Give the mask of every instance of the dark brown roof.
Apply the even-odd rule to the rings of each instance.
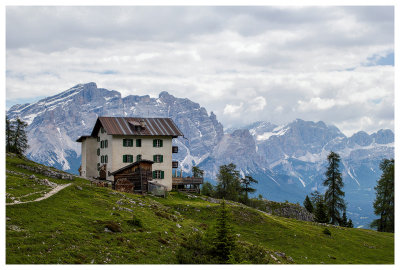
[[[152,136],[171,136],[175,137],[179,136],[183,136],[182,132],[179,129],[175,124],[170,118],[145,118],[123,117],[98,117],[96,123],[92,132],[91,136],[96,136],[102,126],[109,135],[129,135]]]
[[[148,163],[153,164],[154,162],[150,160],[139,160],[141,161],[137,161],[128,165],[117,170],[109,174],[114,175],[120,172],[125,170],[126,169],[130,168],[141,163]]]

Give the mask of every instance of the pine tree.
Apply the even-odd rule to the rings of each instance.
[[[239,196],[241,191],[240,180],[240,176],[239,171],[236,170],[236,165],[232,163],[220,166],[219,172],[217,175],[217,179],[218,183],[216,187],[216,195],[220,198],[224,198],[229,200],[238,201]]]
[[[347,226],[347,227],[352,228],[354,227],[353,223],[351,219],[349,219]]]
[[[323,183],[323,185],[328,187],[325,193],[325,200],[327,207],[329,222],[332,224],[338,224],[340,221],[340,210],[345,210],[346,205],[343,198],[345,193],[342,190],[344,185],[342,180],[341,173],[339,170],[340,156],[334,152],[331,152],[328,156],[328,166],[327,170],[325,174],[326,178]]]
[[[374,209],[374,213],[380,217],[372,222],[371,227],[376,227],[378,231],[385,232],[394,232],[394,159],[384,159],[380,164],[380,168],[383,172],[375,188],[376,192],[376,198],[373,204]]]
[[[342,218],[340,220],[339,225],[343,227],[348,227],[349,221],[348,222],[346,211],[343,211]]]
[[[313,213],[314,211],[314,207],[309,197],[307,196],[309,195],[307,195],[303,203],[303,205],[309,213]]]
[[[25,130],[27,126],[27,124],[18,118],[16,121],[15,126],[15,131],[13,135],[12,142],[12,147],[14,153],[22,155],[27,149],[28,147],[28,142],[26,132]]]
[[[14,123],[9,120],[7,116],[6,119],[6,152],[13,152],[13,140],[15,131],[14,128]]]
[[[203,195],[212,197],[214,194],[214,187],[210,182],[206,182],[202,185],[201,194]]]
[[[320,223],[327,223],[329,220],[327,213],[326,206],[323,199],[322,198],[316,202],[315,210],[314,215],[314,221]]]
[[[197,166],[193,166],[192,169],[192,173],[193,177],[203,177],[204,174],[204,170],[202,170]]]
[[[213,242],[213,252],[219,259],[220,263],[227,263],[229,259],[231,253],[235,247],[235,242],[236,240],[233,233],[231,225],[229,224],[230,220],[230,214],[226,206],[225,200],[222,200],[220,208],[219,213],[216,224],[216,233]]]
[[[251,176],[245,176],[245,178],[241,179],[242,181],[242,191],[246,192],[245,193],[244,201],[246,205],[248,202],[248,193],[253,193],[257,190],[249,186],[253,183],[258,183],[258,181]]]

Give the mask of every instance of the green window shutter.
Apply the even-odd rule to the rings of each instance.
[[[163,155],[160,155],[160,161],[162,164],[163,160]]]
[[[160,140],[160,147],[163,147],[163,140]]]
[[[104,156],[102,154],[101,159],[101,163],[104,163]]]
[[[105,155],[105,163],[108,163],[108,155]]]
[[[100,148],[98,148],[97,151],[97,156],[100,156]]]
[[[127,161],[127,156],[125,155],[123,155],[123,163],[126,163]]]
[[[164,179],[164,171],[161,171],[161,179]]]
[[[136,139],[136,147],[141,147],[141,139]]]
[[[156,177],[156,171],[151,172],[153,173],[153,179],[157,178]]]
[[[126,139],[123,139],[123,146],[126,147]]]
[[[157,140],[155,138],[153,141],[153,147],[156,147],[157,145]]]
[[[157,159],[157,155],[153,155],[153,160],[155,163]]]
[[[142,157],[141,155],[137,155],[137,156],[136,160],[139,161],[143,158]]]
[[[100,144],[100,148],[103,148],[103,141],[101,141]]]
[[[105,140],[105,148],[109,147],[108,146],[108,140]]]

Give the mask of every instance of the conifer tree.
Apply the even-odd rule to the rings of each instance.
[[[28,147],[28,142],[26,132],[25,130],[27,126],[27,124],[18,118],[16,121],[15,126],[15,131],[12,138],[12,147],[14,153],[22,155],[27,149]]]
[[[220,263],[227,263],[231,254],[235,247],[235,242],[236,240],[233,233],[231,225],[229,224],[230,220],[230,214],[226,206],[225,200],[222,200],[216,225],[216,233],[213,241],[213,245],[214,253],[219,259]]]
[[[339,223],[340,226],[344,227],[348,227],[349,221],[348,222],[346,211],[343,211],[342,217]]]
[[[204,170],[202,170],[197,166],[193,166],[192,169],[192,173],[193,177],[203,177],[204,174]]]
[[[257,190],[253,188],[252,189],[251,184],[256,183],[258,183],[258,181],[251,176],[244,176],[246,177],[242,179],[242,191],[246,192],[245,193],[244,201],[247,205],[248,201],[248,193],[253,193]]]
[[[239,171],[236,170],[236,165],[232,163],[221,166],[217,175],[217,179],[218,183],[216,187],[216,195],[220,198],[224,198],[229,200],[238,201],[239,196],[241,191],[240,178]]]
[[[321,197],[316,203],[314,215],[314,221],[320,223],[327,223],[329,220],[327,213],[326,206],[323,199]]]
[[[352,228],[354,227],[353,223],[351,219],[349,219],[347,226],[347,227]]]
[[[337,153],[331,151],[327,158],[328,160],[328,165],[327,170],[325,174],[326,178],[323,183],[323,185],[328,187],[325,193],[325,199],[329,221],[332,224],[339,224],[341,218],[340,215],[340,210],[345,210],[346,205],[343,198],[345,193],[342,190],[344,185],[342,180],[341,173],[339,169],[340,157]]]
[[[303,203],[303,205],[309,213],[313,213],[314,211],[314,207],[309,197],[307,196],[309,195],[307,195]]]
[[[383,172],[375,188],[376,192],[376,198],[373,205],[374,209],[374,213],[380,217],[372,222],[371,227],[376,227],[378,231],[385,232],[394,232],[394,159],[384,159],[380,164],[380,168]]]
[[[15,131],[14,130],[14,126],[13,122],[11,122],[6,116],[6,152],[13,152],[13,139]]]

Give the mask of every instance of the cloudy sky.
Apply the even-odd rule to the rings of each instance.
[[[96,82],[99,87],[120,91],[124,97],[131,94],[157,96],[162,91],[167,91],[175,96],[188,98],[216,114],[225,127],[239,127],[262,119],[279,125],[298,119],[321,121],[338,126],[347,136],[362,129],[370,133],[382,128],[394,128],[394,7],[276,7],[72,7],[6,7],[6,108],[18,103],[32,102],[68,89],[79,83]]]

